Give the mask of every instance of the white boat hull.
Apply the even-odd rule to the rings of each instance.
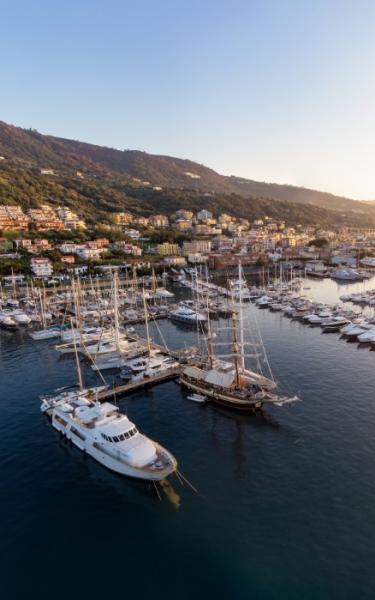
[[[75,434],[72,430],[71,426],[65,427],[53,420],[52,424],[55,429],[73,443],[76,447],[90,456],[98,462],[112,471],[122,475],[138,479],[144,480],[161,481],[177,469],[177,462],[173,455],[159,445],[155,443],[159,451],[170,459],[170,469],[166,470],[165,468],[159,472],[144,468],[138,468],[119,460],[115,456],[116,452],[114,450],[113,455],[107,450],[102,449],[100,444],[88,438],[84,440],[81,438],[85,437],[85,433],[74,427],[80,435]]]

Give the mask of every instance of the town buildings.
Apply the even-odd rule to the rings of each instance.
[[[53,256],[54,264],[60,263],[64,269],[77,262],[77,268],[84,262],[106,265],[117,264],[123,260],[130,264],[148,264],[146,255],[152,255],[152,265],[184,267],[187,263],[192,265],[207,263],[211,269],[220,270],[231,268],[240,262],[245,266],[258,266],[270,264],[280,261],[299,260],[303,266],[306,261],[310,269],[316,269],[312,261],[318,260],[324,267],[345,264],[355,265],[362,257],[362,266],[371,265],[375,262],[375,229],[343,228],[322,229],[289,224],[263,215],[252,221],[225,213],[214,215],[210,210],[202,209],[195,213],[189,210],[181,209],[170,215],[157,214],[147,217],[134,215],[129,212],[114,212],[107,222],[86,230],[85,222],[67,206],[52,207],[47,203],[26,212],[18,206],[0,206],[0,230],[4,231],[2,246],[7,258],[11,258],[11,251],[16,250],[26,265],[30,259],[30,270],[37,276],[48,277],[52,264],[49,258]],[[108,237],[95,237],[97,232],[106,230]],[[55,240],[53,234],[45,234],[50,230],[57,230]],[[144,255],[145,261],[137,260]]]
[[[0,230],[12,230],[17,231],[28,230],[30,221],[30,219],[23,211],[20,206],[16,206],[0,205]]]

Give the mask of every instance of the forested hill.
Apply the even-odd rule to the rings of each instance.
[[[157,211],[169,213],[177,208],[189,206],[193,209],[204,207],[213,209],[215,213],[225,211],[245,217],[252,218],[265,214],[282,217],[290,222],[311,223],[321,225],[349,223],[361,225],[375,224],[375,206],[317,191],[285,185],[269,184],[236,177],[227,177],[193,161],[130,150],[119,150],[41,134],[34,130],[27,130],[12,126],[0,121],[0,183],[0,202],[18,202],[26,207],[46,202],[69,204],[79,212],[88,211],[91,219],[104,218],[108,212],[125,209],[147,214]],[[41,169],[53,169],[55,175],[42,175]],[[163,190],[152,190],[155,186]]]

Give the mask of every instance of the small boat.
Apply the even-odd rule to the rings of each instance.
[[[344,318],[337,317],[322,323],[322,325],[321,325],[323,333],[326,333],[337,332],[348,323],[348,320]]]
[[[31,319],[26,313],[19,309],[15,309],[11,314],[12,319],[18,324],[23,325],[28,325],[31,323]]]
[[[339,269],[331,273],[330,276],[333,279],[341,281],[343,280],[346,281],[357,281],[362,279],[361,275],[357,272],[355,270],[351,269],[347,268],[349,269]]]
[[[47,328],[31,332],[29,334],[32,339],[36,341],[39,340],[46,340],[60,337],[61,333],[61,326],[57,325],[54,325]]]
[[[168,290],[167,290],[164,288],[160,288],[156,291],[155,296],[158,298],[173,298],[174,296],[174,294]]]
[[[375,342],[375,328],[372,328],[358,335],[357,340],[359,344],[371,344],[374,340]]]
[[[204,403],[207,401],[207,397],[203,395],[196,393],[194,393],[186,397],[190,400],[197,403]]]
[[[258,308],[263,309],[268,308],[269,304],[273,301],[272,300],[269,296],[263,296],[254,301]]]

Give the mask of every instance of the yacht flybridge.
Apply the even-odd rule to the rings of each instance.
[[[120,474],[140,479],[158,481],[163,480],[177,469],[177,461],[171,453],[160,445],[139,432],[134,424],[125,415],[120,413],[118,407],[108,402],[101,403],[95,400],[100,387],[90,390],[81,389],[63,391],[56,395],[42,398],[41,411],[49,416],[53,427],[71,441],[77,447],[111,470]]]

